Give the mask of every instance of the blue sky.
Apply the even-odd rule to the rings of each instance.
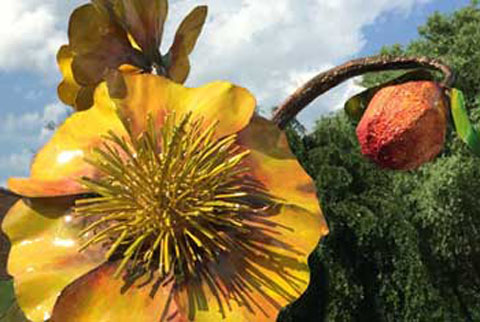
[[[210,8],[210,17],[193,58],[192,76],[187,84],[193,86],[219,78],[230,80],[248,88],[256,95],[260,106],[269,107],[277,104],[299,85],[317,73],[351,58],[375,54],[382,46],[397,43],[404,44],[417,37],[417,27],[425,22],[427,17],[435,11],[450,12],[469,4],[470,0],[371,0],[367,6],[363,0],[264,0],[260,1],[246,0],[178,0],[171,3],[170,21],[167,26],[165,43],[169,45],[175,26],[194,4],[207,3]],[[51,133],[45,126],[50,123],[60,124],[70,110],[58,102],[56,95],[56,86],[60,77],[55,64],[55,52],[59,45],[66,41],[66,25],[69,13],[74,6],[86,1],[72,0],[1,0],[0,8],[0,35],[5,41],[0,46],[0,89],[3,125],[0,129],[0,186],[10,176],[28,176],[29,162],[37,149],[47,140]],[[318,101],[301,114],[301,121],[308,126],[323,113],[330,112],[338,108],[347,97],[360,89],[354,82],[349,82]]]

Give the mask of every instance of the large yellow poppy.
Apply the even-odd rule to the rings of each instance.
[[[24,197],[9,210],[2,227],[12,243],[7,270],[14,278],[18,303],[30,320],[39,321],[49,318],[53,321],[274,321],[280,309],[304,292],[309,282],[307,257],[328,230],[320,209],[312,181],[289,150],[285,135],[271,122],[254,114],[255,98],[246,90],[226,82],[214,82],[198,88],[186,88],[163,77],[142,74],[124,76],[126,97],[112,98],[105,82],[96,89],[93,108],[71,115],[33,160],[30,178],[8,180],[10,190]]]

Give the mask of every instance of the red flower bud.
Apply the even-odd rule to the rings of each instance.
[[[407,170],[414,169],[431,160],[441,151],[444,145],[447,123],[447,104],[442,90],[436,83],[429,81],[413,81],[402,84],[384,87],[375,94],[356,129],[357,135],[363,154],[382,167],[392,169]]]

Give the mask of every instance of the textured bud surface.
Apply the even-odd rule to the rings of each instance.
[[[356,129],[357,135],[363,154],[382,167],[392,169],[407,170],[414,169],[431,160],[442,150],[445,140],[447,117],[446,103],[442,90],[436,83],[429,81],[414,81],[383,88],[375,94]]]

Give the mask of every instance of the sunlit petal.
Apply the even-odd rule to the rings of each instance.
[[[173,112],[180,116],[191,111],[193,118],[202,118],[206,126],[217,121],[216,137],[221,137],[238,132],[245,127],[253,114],[256,103],[254,97],[245,89],[226,82],[213,82],[198,88],[186,88],[165,78],[151,75],[124,76],[127,87],[127,97],[117,100],[117,104],[124,117],[130,124],[133,133],[140,134],[147,128],[147,119],[150,114],[157,126],[161,127],[167,114]]]
[[[7,269],[14,278],[17,301],[28,318],[33,321],[43,321],[50,316],[55,301],[60,291],[74,280],[96,267],[104,261],[102,254],[97,249],[91,248],[84,252],[79,253],[80,241],[78,235],[85,225],[74,218],[67,212],[72,202],[51,202],[47,204],[40,201],[33,201],[28,205],[25,200],[20,200],[9,211],[3,222],[2,228],[9,238],[11,246]]]
[[[203,276],[201,286],[194,287],[197,293],[203,293],[208,305],[203,309],[197,309],[194,315],[194,321],[275,321],[279,310],[296,299],[306,290],[310,278],[310,274],[307,262],[308,256],[315,248],[320,238],[326,234],[325,225],[319,213],[315,214],[294,206],[281,206],[280,211],[267,219],[271,224],[270,238],[257,239],[259,234],[252,232],[252,236],[243,236],[257,241],[259,257],[252,256],[246,262],[240,253],[231,253],[220,256],[218,262],[209,264],[209,270],[214,278],[214,282]],[[184,288],[176,297],[177,302],[181,309],[182,314],[188,317],[188,288]]]
[[[117,266],[113,263],[106,263],[78,279],[63,290],[58,299],[53,310],[52,321],[67,322],[81,322],[140,321],[144,322],[173,321],[182,321],[177,311],[175,302],[172,301],[172,282],[165,282],[156,288],[150,283],[140,286],[148,277],[144,276],[133,285],[127,287],[125,281],[121,278],[112,278]]]
[[[35,157],[32,164],[30,178],[26,179],[10,179],[8,183],[11,190],[24,196],[33,197],[69,195],[85,192],[85,188],[77,182],[82,176],[97,177],[98,171],[85,162],[93,148],[102,144],[102,137],[111,130],[121,136],[125,134],[124,128],[115,111],[114,103],[109,97],[106,84],[102,84],[95,92],[95,105],[89,110],[75,113],[62,124],[52,138],[38,153]]]
[[[323,223],[323,218],[316,194],[316,189],[313,181],[308,175],[298,162],[297,158],[291,153],[286,136],[283,132],[276,127],[273,123],[259,116],[254,116],[247,128],[240,132],[238,136],[238,140],[239,144],[252,151],[246,161],[250,167],[252,175],[263,183],[269,192],[277,197],[282,198],[286,203],[296,205],[305,209],[313,213],[318,213]]]
[[[75,80],[73,74],[71,65],[73,60],[74,55],[70,47],[64,44],[59,50],[57,54],[57,62],[60,70],[63,76],[63,80],[59,85],[57,90],[60,100],[64,103],[71,106],[76,106],[75,102],[77,97],[78,92],[80,91],[81,87]]]

